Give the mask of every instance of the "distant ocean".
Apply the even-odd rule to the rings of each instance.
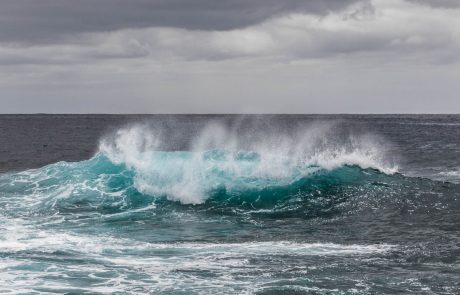
[[[11,294],[67,293],[80,294],[437,294],[460,294],[460,115],[85,115],[0,115],[0,293]]]

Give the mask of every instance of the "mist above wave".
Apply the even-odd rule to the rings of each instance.
[[[134,173],[134,187],[141,192],[150,195],[165,195],[170,199],[186,204],[197,204],[205,202],[211,190],[222,189],[229,191],[256,190],[289,185],[320,170],[331,170],[347,165],[355,165],[364,169],[373,168],[389,174],[397,172],[397,166],[388,157],[386,149],[387,143],[379,137],[369,134],[355,134],[348,130],[340,128],[340,123],[323,122],[281,130],[267,122],[248,121],[242,120],[230,125],[214,122],[204,126],[190,142],[187,151],[163,151],[162,147],[171,135],[160,128],[146,124],[136,124],[120,129],[100,141],[99,152],[116,165],[124,165]]]

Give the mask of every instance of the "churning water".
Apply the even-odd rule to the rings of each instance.
[[[460,116],[154,116],[132,117],[96,116],[2,116],[2,173],[0,179],[0,292],[20,294],[30,293],[211,294],[457,294],[460,290],[460,157]],[[25,135],[14,135],[13,131],[25,127]]]

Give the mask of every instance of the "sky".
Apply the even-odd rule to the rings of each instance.
[[[460,0],[454,0],[142,0],[0,0],[0,113],[460,113]]]

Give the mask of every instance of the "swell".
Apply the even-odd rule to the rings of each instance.
[[[272,208],[289,204],[298,199],[316,195],[331,196],[340,189],[363,186],[377,186],[381,183],[402,178],[398,175],[388,175],[373,168],[364,169],[355,165],[344,165],[330,170],[317,166],[290,166],[286,163],[285,171],[277,175],[263,173],[259,170],[257,153],[238,153],[231,163],[223,160],[224,153],[217,151],[200,155],[199,160],[190,152],[157,152],[151,158],[157,158],[156,164],[162,163],[148,170],[136,170],[124,164],[115,164],[104,154],[100,153],[86,161],[71,163],[61,162],[38,169],[9,174],[0,175],[0,191],[3,196],[2,202],[8,203],[8,208],[27,206],[27,211],[43,211],[54,210],[70,212],[90,211],[95,210],[108,213],[142,208],[153,204],[166,204],[170,202],[183,204],[231,206],[250,210],[256,208]],[[195,171],[193,175],[187,174],[191,170]],[[189,202],[197,199],[201,202]]]
[[[99,152],[89,160],[71,163],[60,162],[37,169],[0,175],[0,203],[8,214],[19,216],[26,214],[51,215],[89,215],[94,214],[111,215],[129,211],[137,215],[152,211],[159,212],[161,208],[175,208],[194,205],[195,209],[226,213],[259,211],[294,216],[323,216],[336,214],[343,203],[356,196],[397,196],[416,187],[434,187],[439,184],[405,177],[397,173],[397,166],[388,163],[386,154],[382,144],[368,136],[341,135],[333,137],[328,129],[323,126],[286,138],[279,136],[259,136],[257,131],[251,140],[244,140],[220,126],[213,125],[201,133],[186,151],[161,151],[161,136],[142,126],[133,126],[121,129],[101,141]]]
[[[257,154],[237,154],[237,163],[245,168],[225,170],[229,163],[225,162],[219,164],[220,170],[214,167],[216,158],[223,158],[222,151],[210,153],[176,152],[159,152],[151,157],[158,157],[167,163],[159,169],[137,170],[123,163],[114,163],[103,153],[99,153],[89,160],[74,163],[60,162],[38,169],[0,175],[0,217],[10,220],[28,220],[32,218],[38,224],[62,227],[77,227],[84,231],[105,227],[110,231],[111,225],[122,224],[128,231],[149,228],[148,224],[152,223],[169,229],[164,236],[160,234],[158,239],[170,240],[171,231],[184,236],[182,228],[184,222],[190,222],[199,228],[202,223],[210,222],[218,228],[224,225],[217,221],[257,224],[263,220],[267,222],[295,219],[300,220],[327,220],[335,217],[360,216],[370,222],[392,219],[392,215],[409,214],[412,221],[425,220],[428,215],[432,223],[440,222],[448,218],[455,219],[458,211],[457,193],[460,189],[454,184],[413,177],[407,177],[399,173],[387,174],[374,168],[365,168],[355,165],[344,165],[331,169],[313,165],[301,167],[287,165],[292,173],[278,178],[266,175],[248,174],[249,168],[259,162]],[[194,162],[193,169],[200,178],[194,178],[194,185],[200,184],[201,203],[187,203],[187,190],[182,190],[180,195],[171,195],[184,179],[179,177],[184,170],[180,163],[190,164],[192,158],[213,162],[212,168],[201,163],[198,167]],[[156,186],[157,192],[143,190],[139,185],[139,181],[150,181],[150,186]]]

